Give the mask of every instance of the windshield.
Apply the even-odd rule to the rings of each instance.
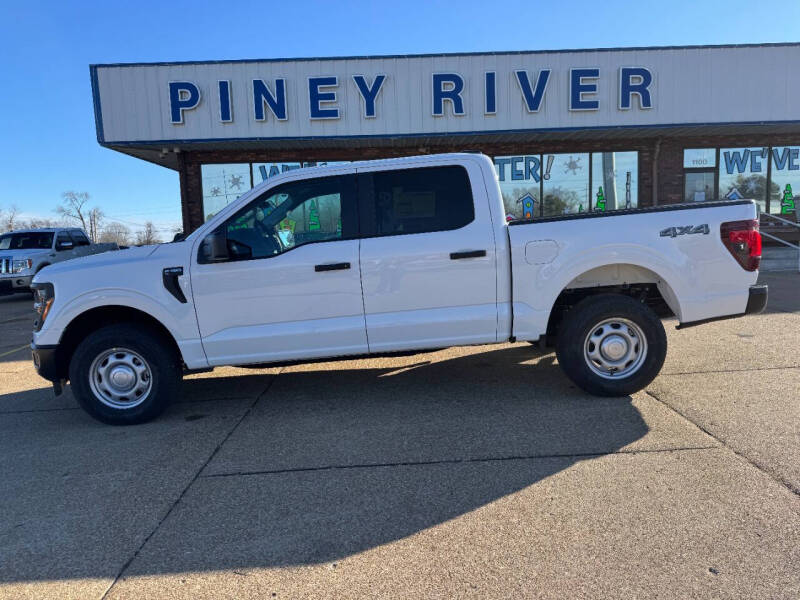
[[[7,234],[0,236],[0,250],[37,249],[49,249],[52,247],[53,237],[53,232],[32,232],[28,233],[17,233]]]

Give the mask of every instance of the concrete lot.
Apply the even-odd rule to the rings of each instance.
[[[186,379],[182,397],[156,423],[119,429],[98,424],[78,409],[69,392],[55,400],[46,382],[35,377],[27,350],[31,318],[29,298],[0,298],[0,597],[116,598],[473,597],[632,597],[797,598],[800,594],[800,274],[764,275],[772,287],[770,313],[679,331],[667,322],[670,348],[663,374],[645,391],[627,398],[599,399],[582,394],[560,373],[553,354],[540,354],[527,344],[455,349],[402,358],[364,360],[260,370],[224,369]]]

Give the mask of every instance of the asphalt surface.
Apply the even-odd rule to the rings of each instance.
[[[77,407],[69,391],[56,400],[46,382],[35,377],[27,349],[31,321],[30,298],[0,298],[0,598],[82,598],[513,597],[798,598],[800,588],[800,274],[765,274],[772,289],[768,313],[679,331],[666,321],[670,347],[663,373],[644,391],[626,398],[596,399],[577,390],[561,373],[552,354],[539,353],[527,344],[459,348],[401,358],[347,361],[258,370],[228,368],[186,378],[181,396],[161,419],[139,427],[113,428],[94,422]]]

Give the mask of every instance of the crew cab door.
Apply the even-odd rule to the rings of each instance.
[[[73,240],[67,231],[59,231],[56,236],[54,248],[57,261],[67,260],[76,256],[75,251],[75,245]]]
[[[497,289],[494,233],[482,174],[478,166],[469,162],[464,166],[432,161],[430,165],[406,169],[384,170],[379,167],[359,169],[358,181],[362,236],[361,249],[361,271],[368,339],[371,352],[441,347],[452,345],[495,342],[497,338]]]
[[[296,180],[271,188],[233,215],[198,245],[191,271],[191,284],[203,347],[211,365],[238,364],[367,353],[367,345],[358,261],[359,241],[354,174]]]
[[[75,257],[90,255],[91,244],[84,232],[72,230],[69,234],[73,242],[73,253]]]

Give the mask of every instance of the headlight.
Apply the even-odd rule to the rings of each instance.
[[[38,282],[32,284],[31,287],[34,293],[34,308],[38,315],[38,317],[34,325],[34,331],[40,331],[54,301],[54,289],[52,283]]]
[[[32,259],[25,259],[21,260],[12,260],[12,273],[18,273],[24,270],[32,268],[33,263]]]

